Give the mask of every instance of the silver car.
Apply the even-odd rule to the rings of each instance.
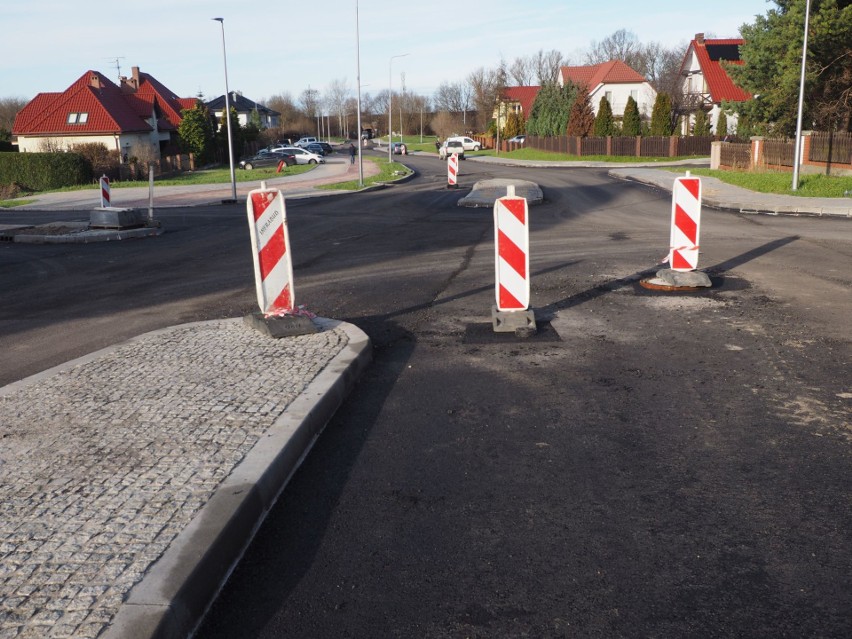
[[[297,164],[320,164],[325,163],[325,159],[321,156],[301,148],[297,147],[276,147],[270,150],[274,152],[281,151],[294,156]]]

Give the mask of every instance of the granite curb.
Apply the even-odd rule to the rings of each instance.
[[[371,360],[370,338],[354,325],[318,317],[315,321],[324,329],[339,327],[349,335],[349,343],[329,363],[277,420],[267,436],[259,441],[219,487],[187,527],[173,542],[141,582],[136,585],[102,637],[106,639],[182,639],[191,635],[244,553],[271,508],[327,424]]]
[[[65,363],[0,388],[0,407],[7,430],[0,455],[5,501],[2,545],[7,553],[0,576],[0,636],[23,636],[142,639],[190,637],[287,483],[371,360],[370,339],[353,324],[315,317],[318,333],[275,340],[245,325],[244,317],[184,324],[152,331]]]
[[[703,182],[702,203],[713,208],[747,214],[756,214],[831,217],[852,217],[852,199],[846,200],[835,198],[818,198],[776,195],[755,192],[728,184],[711,177],[699,176]],[[637,182],[671,192],[674,180],[678,175],[669,171],[648,169],[611,169],[608,174],[617,179]]]

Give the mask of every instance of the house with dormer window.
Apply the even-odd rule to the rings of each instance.
[[[40,93],[17,114],[12,131],[12,143],[22,152],[32,152],[66,150],[81,143],[103,143],[108,149],[117,151],[125,159],[129,156],[153,160],[176,148],[177,130],[182,118],[181,110],[193,107],[197,98],[180,98],[149,74],[140,72],[139,67],[132,67],[132,77],[121,77],[117,85],[100,72],[89,70],[62,93]]]
[[[236,111],[240,125],[245,126],[251,122],[255,113],[262,129],[280,127],[280,113],[246,97],[241,92],[233,91],[229,93],[229,106]],[[221,121],[225,108],[225,96],[223,95],[206,102],[206,107],[215,118],[217,123]]]
[[[698,33],[690,43],[681,66],[680,74],[683,79],[684,110],[693,114],[700,108],[706,112],[713,131],[715,132],[723,102],[742,102],[751,99],[751,94],[736,85],[725,69],[725,64],[742,65],[739,48],[745,41],[741,39],[705,39],[704,33]],[[737,118],[736,113],[726,113],[729,132],[736,130]],[[684,119],[682,133],[687,134],[694,115]]]
[[[562,86],[569,82],[579,86],[585,86],[589,93],[591,104],[596,116],[600,106],[600,99],[605,96],[616,118],[622,117],[629,98],[632,97],[637,104],[640,115],[644,118],[649,118],[657,95],[656,91],[644,77],[621,60],[610,60],[610,61],[594,65],[576,66],[565,66],[560,68],[559,81]]]

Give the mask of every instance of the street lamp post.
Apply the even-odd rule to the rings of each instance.
[[[393,59],[408,56],[409,54],[407,53],[393,56],[392,55],[389,61],[389,94],[388,98],[389,102],[388,111],[388,125],[389,129],[388,134],[389,141],[388,148],[388,163],[392,162],[392,86],[392,63]]]
[[[801,136],[802,131],[803,105],[806,71],[806,62],[808,38],[810,0],[806,0],[803,46],[800,83],[798,103],[797,122],[793,164],[793,173],[792,190],[797,191],[799,182],[799,173],[800,157],[802,145]]]
[[[361,130],[362,132],[361,113],[361,93],[360,70],[360,50],[359,27],[359,15],[358,0],[356,0],[355,6],[356,10],[356,74],[357,96],[357,124],[358,158],[358,175],[359,173],[358,184],[359,188],[363,188],[363,167]]]
[[[221,26],[225,85],[225,110],[228,146],[228,154],[232,192],[232,201],[236,202],[237,198],[236,187],[235,171],[233,155],[233,142],[230,115],[230,106],[227,67],[227,63],[225,43],[224,18],[220,17],[211,19],[219,22]]]

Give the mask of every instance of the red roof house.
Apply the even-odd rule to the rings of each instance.
[[[637,104],[641,115],[650,116],[657,95],[655,90],[644,77],[621,60],[610,60],[610,61],[594,65],[578,66],[565,66],[560,69],[559,83],[564,86],[569,81],[579,86],[585,86],[589,92],[592,106],[596,115],[599,108],[601,98],[606,97],[615,116],[619,117],[623,115],[628,98],[633,97]]]
[[[17,114],[12,130],[13,140],[22,152],[67,149],[75,144],[99,142],[126,155],[133,155],[142,160],[157,159],[162,151],[175,141],[176,132],[181,120],[181,110],[193,107],[196,98],[180,98],[150,75],[139,71],[139,67],[133,67],[131,78],[121,77],[119,86],[109,80],[100,72],[89,70],[62,93],[40,93]]]
[[[692,110],[703,109],[708,112],[714,131],[717,123],[723,101],[742,102],[751,99],[751,94],[734,84],[722,63],[743,65],[738,48],[745,42],[741,39],[705,39],[703,33],[698,33],[690,43],[681,66],[685,104]],[[729,129],[736,126],[736,114],[727,114]]]

